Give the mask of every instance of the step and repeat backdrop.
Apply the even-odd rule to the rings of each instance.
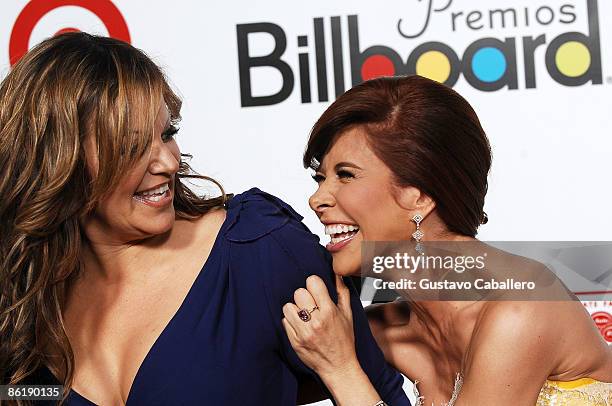
[[[316,186],[300,163],[310,128],[322,112],[341,93],[364,80],[383,75],[419,74],[453,86],[474,106],[491,141],[494,157],[485,209],[490,219],[478,236],[484,240],[608,241],[612,239],[612,189],[610,185],[612,142],[612,2],[605,0],[388,0],[381,2],[358,0],[291,2],[277,0],[224,2],[184,0],[174,2],[135,0],[10,0],[0,6],[0,66],[3,74],[34,44],[57,33],[78,30],[116,37],[144,50],[160,64],[184,100],[182,128],[177,139],[183,151],[194,154],[193,166],[200,172],[220,180],[229,192],[239,192],[255,186],[281,197],[302,213],[309,228],[324,239],[323,230],[306,202]],[[601,301],[601,293],[581,296],[607,340],[612,341],[611,302]],[[612,270],[597,276],[609,287],[612,283]]]

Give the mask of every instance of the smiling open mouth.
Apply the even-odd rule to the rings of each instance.
[[[355,225],[339,224],[329,224],[325,226],[325,234],[330,235],[331,241],[325,246],[329,251],[334,252],[338,251],[349,243],[355,237],[359,230],[359,227]]]
[[[135,193],[133,197],[136,200],[143,203],[151,205],[156,205],[166,199],[170,197],[170,189],[168,183],[154,189]]]

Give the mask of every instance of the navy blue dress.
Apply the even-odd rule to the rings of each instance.
[[[326,283],[333,299],[337,301],[330,256],[317,239],[301,222],[302,217],[283,201],[254,187],[232,198],[226,206],[227,215],[207,260],[180,307],[147,354],[136,375],[127,400],[127,405],[221,405],[295,406],[299,380],[307,379],[320,381],[313,371],[303,364],[292,349],[282,325],[282,305],[293,300],[293,292],[300,287],[305,287],[305,279],[312,274],[319,275]],[[403,377],[387,364],[371,333],[358,296],[353,288],[352,303],[354,318],[356,346],[360,363],[381,396],[391,406],[411,405],[402,388]],[[77,406],[94,404],[73,390],[66,401],[69,406]]]

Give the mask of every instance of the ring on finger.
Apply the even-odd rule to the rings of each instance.
[[[311,313],[315,311],[315,310],[319,310],[319,307],[315,305],[311,310],[310,310],[303,308],[298,311],[298,316],[302,321],[307,322],[311,320]]]

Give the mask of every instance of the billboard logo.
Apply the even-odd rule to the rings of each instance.
[[[359,16],[348,15],[348,60],[352,86],[372,78],[384,76],[419,74],[454,87],[461,75],[473,88],[488,92],[503,89],[536,88],[535,52],[540,48],[545,49],[544,63],[549,76],[556,82],[565,86],[580,86],[589,82],[594,85],[602,84],[602,71],[598,5],[597,0],[587,0],[588,33],[566,32],[549,41],[546,35],[498,38],[488,37],[479,39],[469,44],[461,54],[445,42],[431,41],[420,44],[411,50],[405,60],[399,51],[385,45],[372,45],[365,47],[360,43]],[[272,105],[286,100],[293,92],[296,78],[286,56],[287,36],[281,26],[270,22],[236,25],[241,99],[242,107]],[[341,16],[330,17],[331,38],[326,38],[323,18],[313,19],[315,64],[316,72],[315,79],[319,102],[329,101],[326,47],[331,45],[334,91],[336,97],[345,91],[344,63]],[[306,35],[297,35],[297,44],[299,49],[297,70],[302,104],[312,102],[311,87],[312,76],[310,72],[308,47],[310,38]],[[282,86],[276,93],[260,96],[253,96],[251,71],[259,67],[275,68],[282,75]],[[249,36],[262,33],[270,35],[274,41],[274,49],[268,55],[252,56],[249,49]],[[512,22],[518,27],[518,12],[514,8],[489,10],[489,21],[492,29],[495,21],[504,28]],[[442,9],[432,9],[433,0],[429,0],[429,9],[425,23],[419,32],[407,34],[407,29],[400,18],[397,25],[398,32],[404,38],[414,40],[426,31],[433,13],[447,10],[452,4],[452,0]],[[546,26],[553,22],[556,13],[551,7],[541,6],[530,20]],[[474,31],[485,27],[485,13],[477,11],[464,16],[467,26]],[[572,24],[577,18],[573,5],[565,4],[559,8],[560,24]],[[450,12],[453,32],[463,12]],[[523,63],[519,66],[517,59],[518,46],[522,47]],[[518,69],[524,70],[524,83],[519,84]],[[525,9],[524,20],[529,27],[530,16]]]
[[[130,43],[130,35],[126,22],[118,8],[109,0],[31,0],[23,9],[16,20],[11,33],[9,47],[9,59],[12,67],[28,50],[31,34],[38,22],[48,13],[57,8],[67,6],[76,6],[88,10],[97,16],[103,22],[107,29],[109,36]],[[75,31],[79,30],[72,27],[65,27],[57,31],[56,35],[66,32]]]

